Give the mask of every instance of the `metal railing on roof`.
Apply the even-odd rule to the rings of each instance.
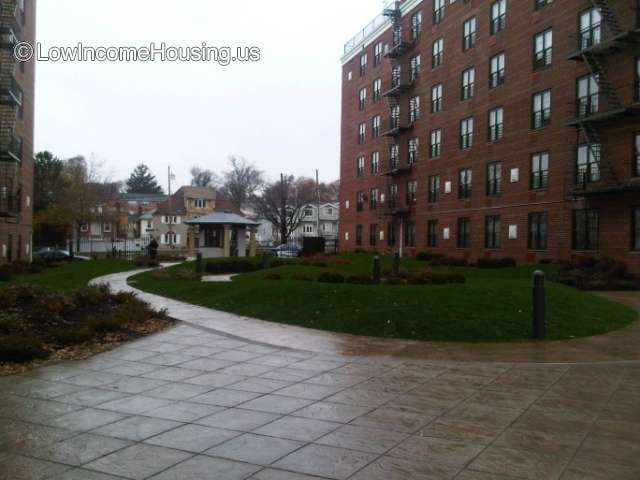
[[[347,55],[355,49],[370,35],[382,26],[390,22],[388,17],[383,14],[385,13],[381,13],[348,41],[344,44],[344,55]],[[387,0],[384,5],[383,11],[393,6],[396,2],[395,0]]]

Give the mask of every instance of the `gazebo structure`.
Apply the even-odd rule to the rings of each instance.
[[[250,256],[256,256],[256,229],[260,224],[234,213],[217,211],[198,218],[184,222],[195,229],[196,250],[202,254],[204,258],[241,257]],[[249,244],[247,249],[247,233],[249,233]]]

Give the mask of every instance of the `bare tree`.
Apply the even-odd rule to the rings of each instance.
[[[263,218],[267,220],[279,231],[281,243],[286,244],[292,233],[300,226],[303,215],[304,208],[312,199],[313,190],[304,187],[304,182],[297,182],[294,176],[286,176],[281,174],[280,180],[266,185],[262,192],[262,194],[255,199],[255,207],[258,214]]]
[[[255,194],[265,185],[264,174],[245,158],[232,156],[229,160],[231,169],[224,173],[224,179],[221,190],[224,195],[228,197],[235,206],[240,210],[248,205],[252,200]]]
[[[220,179],[215,173],[208,169],[204,169],[197,166],[191,167],[190,173],[192,178],[191,181],[191,186],[198,187],[205,187],[216,188],[220,183]]]

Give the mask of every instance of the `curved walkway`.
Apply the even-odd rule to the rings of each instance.
[[[94,283],[108,283],[113,289],[136,292],[140,297],[159,308],[166,308],[170,316],[187,323],[239,338],[275,346],[319,353],[333,353],[341,355],[388,355],[396,357],[430,360],[541,363],[583,363],[640,362],[640,320],[628,327],[608,334],[575,340],[548,342],[484,343],[424,342],[356,336],[315,330],[249,318],[189,304],[140,291],[127,284],[127,279],[140,272],[125,272],[95,279]],[[629,304],[640,312],[640,295],[636,291],[605,294],[610,298]]]

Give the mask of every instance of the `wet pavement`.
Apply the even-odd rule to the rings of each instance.
[[[222,333],[212,313],[199,308],[194,321],[82,361],[68,362],[0,380],[0,479],[107,480],[111,479],[198,480],[307,480],[550,479],[636,479],[640,477],[640,363],[633,357],[616,362],[592,363],[463,362],[459,359],[435,360],[404,355],[401,348],[383,351],[383,341],[366,353],[353,353],[346,348],[349,337],[321,336],[316,349],[301,349],[293,340],[304,336],[294,328],[291,349],[277,344],[287,340],[286,327],[278,326],[277,335],[260,338],[263,322],[256,323],[256,331],[244,339]],[[233,316],[218,313],[225,329],[232,329]],[[188,307],[175,302],[176,313],[187,314]],[[238,319],[243,330],[253,321]],[[168,303],[157,298],[153,302],[160,307]]]

